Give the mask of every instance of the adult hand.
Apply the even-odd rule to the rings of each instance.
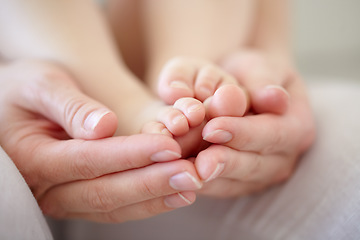
[[[115,132],[117,120],[115,115],[106,107],[84,95],[75,84],[71,76],[58,66],[42,62],[25,61],[0,65],[0,144],[13,160],[30,187],[44,212],[54,217],[65,218],[82,218],[106,222],[119,222],[149,217],[179,207],[191,204],[195,199],[195,192],[201,186],[193,164],[185,160],[170,161],[180,158],[180,147],[173,139],[162,135],[138,135],[107,138]],[[71,137],[85,139],[89,140],[70,139]]]
[[[195,161],[196,167],[200,177],[207,182],[199,192],[208,195],[223,197],[245,195],[256,192],[285,180],[290,177],[300,156],[312,144],[315,134],[315,130],[311,110],[307,98],[305,88],[299,76],[289,69],[282,71],[290,73],[282,76],[278,72],[264,71],[268,74],[259,74],[260,70],[269,69],[264,65],[264,61],[257,55],[254,62],[254,55],[245,55],[238,53],[229,57],[227,64],[224,68],[234,75],[243,86],[248,89],[251,102],[256,102],[255,113],[240,118],[228,117],[220,117],[210,120],[203,130],[203,135],[207,141],[215,144],[199,153]],[[247,57],[252,57],[252,67],[242,68]],[[275,86],[275,92],[270,93],[266,85]],[[271,103],[271,98],[277,99]]]

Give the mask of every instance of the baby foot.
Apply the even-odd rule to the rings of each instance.
[[[177,99],[185,97],[192,97],[206,103],[207,107],[207,117],[211,119],[212,118],[222,116],[243,116],[248,109],[248,101],[246,93],[239,85],[236,79],[219,67],[203,60],[182,57],[170,60],[164,67],[159,77],[158,92],[161,99],[169,104],[173,104]]]
[[[177,58],[168,62],[163,69],[159,78],[159,94],[162,100],[168,104],[175,104],[171,107],[167,107],[159,112],[157,121],[146,124],[143,129],[143,133],[162,133],[173,137],[177,140],[181,147],[183,152],[183,157],[194,156],[209,145],[203,139],[202,134],[202,130],[208,120],[218,117],[225,116],[240,117],[244,115],[248,109],[248,100],[245,91],[239,86],[234,78],[218,67],[205,61],[191,58]]]
[[[189,157],[199,150],[204,142],[201,136],[201,132],[204,125],[205,113],[205,107],[199,100],[192,98],[180,98],[172,105],[158,107],[157,112],[157,117],[156,121],[151,121],[145,124],[142,129],[142,133],[147,133],[164,134],[174,138],[177,140],[182,148],[182,157]],[[154,108],[150,110],[154,112]]]

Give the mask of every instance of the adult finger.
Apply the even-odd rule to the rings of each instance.
[[[102,213],[104,212],[82,213],[68,213],[65,218],[74,218],[87,219],[92,221],[110,223],[121,223],[126,221],[137,220],[147,218],[163,213],[170,211],[176,208],[187,206],[195,202],[196,198],[195,192],[183,192],[179,193],[176,193],[165,197],[161,197],[134,204],[124,207],[119,208],[113,211]]]
[[[46,144],[40,144],[34,151],[32,157],[35,160],[28,164],[26,171],[33,172],[41,170],[41,175],[44,179],[49,180],[55,183],[60,183],[83,179],[92,179],[102,175],[142,167],[157,162],[179,159],[181,155],[181,150],[176,141],[166,136],[151,134],[147,135],[143,134],[126,136],[87,141],[82,140],[50,141]],[[39,136],[29,136],[27,141],[38,141]],[[47,137],[43,136],[44,140]]]
[[[224,178],[235,181],[239,181],[245,183],[258,184],[262,185],[281,181],[286,179],[292,173],[294,166],[296,157],[291,155],[283,155],[279,154],[269,155],[262,155],[257,153],[251,152],[238,151],[221,145],[214,145],[199,153],[195,161],[195,166],[200,177],[206,182],[215,181],[220,178]]]
[[[286,113],[281,115],[271,114],[265,114],[249,115],[241,118],[221,117],[216,118],[209,121],[204,128],[202,133],[205,140],[213,143],[224,144],[238,150],[253,151],[261,152],[263,154],[287,151],[291,151],[296,147],[295,151],[300,152],[307,148],[314,139],[314,122],[312,116],[311,109],[303,91],[303,86],[299,81],[289,87],[293,96],[291,106]]]
[[[205,140],[211,143],[221,144],[242,151],[253,151],[265,154],[284,150],[293,145],[293,141],[288,141],[293,134],[299,132],[301,128],[297,129],[297,127],[301,127],[301,120],[294,118],[288,118],[285,116],[281,116],[270,114],[261,114],[257,115],[253,115],[240,118],[228,117],[220,117],[210,120],[204,128],[202,133]]]
[[[84,213],[91,212],[109,212],[122,207],[152,199],[173,194],[182,191],[192,191],[200,189],[202,185],[195,170],[194,166],[190,161],[184,160],[179,160],[171,162],[154,164],[146,167],[107,175],[91,180],[78,181],[57,186],[49,190],[40,201],[40,205],[44,207],[48,213],[61,216],[61,213],[72,212]]]

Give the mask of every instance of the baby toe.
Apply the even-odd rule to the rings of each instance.
[[[160,112],[158,116],[158,121],[164,124],[169,131],[175,136],[180,136],[186,134],[189,130],[189,125],[186,117],[183,113],[183,112],[175,108],[171,107],[167,107],[160,111]]]
[[[197,70],[195,65],[190,63],[183,58],[175,58],[167,63],[164,67],[160,74],[158,87],[158,91],[160,98],[168,104],[174,104],[176,100],[185,97],[194,97],[193,84],[196,74]]]
[[[146,123],[143,127],[140,133],[149,134],[161,134],[166,135],[170,137],[172,137],[173,136],[169,130],[166,127],[163,123],[154,121],[153,121]]]
[[[198,71],[197,78],[196,76],[194,91],[195,89],[195,97],[201,101],[203,101],[209,97],[213,95],[216,90],[216,89],[222,81],[222,76],[223,78],[222,71],[218,68],[213,65],[209,64],[204,66]]]
[[[205,117],[205,108],[202,102],[194,98],[181,98],[175,102],[174,107],[175,108],[179,110],[185,115],[187,120],[190,127],[194,127],[198,126],[204,121]]]

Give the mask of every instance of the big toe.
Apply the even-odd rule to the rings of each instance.
[[[249,102],[247,94],[242,88],[236,85],[231,84],[225,85],[216,90],[213,96],[209,98],[205,101],[207,119],[211,119],[217,117],[225,116],[236,117],[242,117],[247,111],[249,107]]]

